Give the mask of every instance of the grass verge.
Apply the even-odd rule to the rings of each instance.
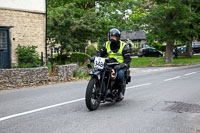
[[[180,66],[194,64],[200,64],[200,55],[195,55],[191,58],[188,58],[183,56],[179,56],[178,59],[173,59],[173,63],[164,63],[164,59],[163,57],[159,58],[153,57],[146,57],[132,58],[131,67],[147,67],[151,66],[155,67],[172,66]],[[74,71],[74,76],[76,80],[85,79],[85,80],[89,80],[90,78],[89,74],[89,70],[88,70],[86,65],[83,65],[81,66]]]
[[[192,58],[185,57],[183,56],[179,56],[178,59],[173,59],[173,62],[171,63],[164,63],[164,57],[159,58],[153,57],[145,57],[133,58],[131,63],[131,67],[144,67],[153,66],[157,67],[162,66],[180,66],[194,64],[200,64],[200,55],[193,55]]]

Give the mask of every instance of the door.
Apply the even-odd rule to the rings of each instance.
[[[146,57],[150,57],[150,48],[146,48],[145,51],[145,55]]]
[[[11,55],[10,48],[9,33],[9,28],[1,28],[0,26],[0,69],[12,68],[11,67]]]
[[[149,49],[150,57],[156,57],[157,55],[156,50],[154,49]]]

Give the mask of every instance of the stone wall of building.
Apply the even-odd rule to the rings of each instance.
[[[0,26],[12,26],[12,28],[10,30],[11,52],[12,63],[17,63],[16,49],[18,45],[18,44],[28,46],[38,46],[37,51],[39,54],[40,55],[42,51],[45,55],[45,14],[41,12],[34,12],[22,10],[8,9],[0,8]]]
[[[37,86],[55,83],[61,82],[65,82],[71,80],[73,77],[73,73],[76,67],[76,64],[69,64],[71,65],[56,66],[55,69],[54,76],[49,77],[49,72],[47,67],[31,68],[26,68],[8,69],[0,69],[0,89],[20,88],[24,87]]]

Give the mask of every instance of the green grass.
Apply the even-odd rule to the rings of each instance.
[[[154,57],[140,57],[138,58],[132,58],[132,60],[130,66],[135,67],[143,67],[150,66],[155,59],[158,59]]]
[[[173,59],[173,62],[171,63],[164,63],[164,57],[159,58],[153,57],[145,57],[133,58],[131,64],[132,67],[140,67],[155,66],[179,66],[183,65],[196,64],[200,64],[200,55],[193,55],[193,57],[191,58],[185,57],[183,56],[179,56],[178,59]]]

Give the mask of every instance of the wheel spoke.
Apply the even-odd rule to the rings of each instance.
[[[94,89],[93,87],[92,92],[91,103],[94,105],[98,103],[97,89],[96,84],[94,84]]]

